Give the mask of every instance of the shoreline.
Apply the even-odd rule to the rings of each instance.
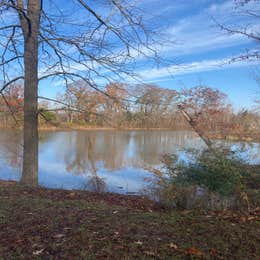
[[[234,133],[230,133],[232,134],[210,134],[208,135],[210,139],[214,140],[218,140],[235,141],[253,142],[260,142],[260,132],[259,134],[255,133],[251,134],[245,134],[245,135]]]
[[[188,131],[192,132],[196,135],[195,131],[191,129],[177,128],[141,128],[121,127],[123,128],[117,127],[95,127],[79,126],[76,125],[72,126],[61,126],[57,127],[53,126],[41,126],[37,129],[42,132],[68,131]],[[252,133],[248,134],[248,133],[244,134],[236,133],[227,133],[223,134],[217,133],[208,133],[207,135],[209,139],[216,140],[236,141],[253,142],[260,142],[260,133]],[[0,126],[0,130],[22,130],[21,126],[20,128],[5,127]]]
[[[128,194],[122,194],[110,192],[97,192],[85,190],[75,189],[70,189],[54,188],[44,187],[39,185],[32,188],[21,185],[19,181],[11,180],[6,180],[0,179],[0,188],[12,188],[16,189],[28,190],[33,193],[38,192],[42,195],[43,194],[47,195],[48,197],[54,194],[58,194],[59,199],[63,200],[68,199],[79,200],[83,199],[87,201],[89,200],[96,199],[109,204],[119,206],[123,206],[128,207],[133,209],[146,210],[151,209],[157,211],[167,211],[164,207],[159,205],[157,202],[153,201],[146,196],[142,195]],[[73,196],[70,195],[73,194]]]
[[[105,131],[157,131],[189,131],[188,129],[184,129],[160,128],[126,128],[100,127],[85,127],[77,126],[74,126],[70,127],[40,127],[39,130],[42,131],[65,131],[78,130],[89,131],[93,130],[100,131],[104,130]]]

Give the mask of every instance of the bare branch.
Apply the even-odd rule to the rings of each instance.
[[[257,34],[247,32],[246,28],[240,29],[242,30],[237,29],[233,29],[231,28],[218,23],[218,24],[221,29],[226,31],[231,34],[240,34],[245,36],[249,38],[250,39],[257,40],[255,41],[260,41],[260,36],[256,35]]]
[[[15,78],[4,84],[0,90],[0,93],[4,93],[2,92],[10,85],[15,82],[19,80],[24,79],[24,76],[19,76]]]
[[[11,58],[8,60],[6,60],[1,63],[0,62],[0,66],[6,65],[7,64],[11,62],[24,57],[23,55],[20,55],[16,56],[12,58]]]
[[[11,107],[8,101],[5,97],[5,96],[1,91],[1,95],[6,105],[11,113],[11,115],[13,119],[14,120],[16,125],[18,125],[18,120],[16,118],[15,113]]]

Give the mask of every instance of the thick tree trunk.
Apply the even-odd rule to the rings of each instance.
[[[27,10],[26,14],[21,13],[20,18],[24,36],[24,107],[24,137],[23,160],[23,166],[21,182],[22,183],[29,186],[38,186],[38,102],[37,98],[38,94],[38,37],[39,33],[40,11],[40,0],[28,0],[27,5]],[[17,1],[20,2],[24,6],[23,1]]]

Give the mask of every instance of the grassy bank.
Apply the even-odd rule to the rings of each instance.
[[[256,209],[248,215],[243,215],[239,213],[219,212],[204,213],[197,211],[168,211],[141,197],[117,195],[113,194],[98,194],[81,191],[69,191],[41,189],[30,190],[20,187],[13,183],[0,182],[0,255],[5,259],[28,259],[39,258],[48,259],[54,257],[58,259],[73,259],[78,258],[87,259],[130,259],[137,258],[144,259],[148,258],[165,259],[192,259],[196,258],[217,259],[255,259],[260,255],[259,232],[260,225]]]

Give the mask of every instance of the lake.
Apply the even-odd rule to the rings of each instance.
[[[111,192],[130,194],[136,194],[143,190],[147,184],[147,180],[153,176],[150,169],[161,167],[161,156],[166,153],[178,153],[185,159],[185,154],[183,150],[189,148],[195,148],[201,150],[205,148],[203,141],[193,132],[189,131],[148,130],[140,131],[90,130],[86,131],[72,131],[40,132],[39,159],[39,185],[50,188],[100,190],[105,190]],[[19,180],[21,176],[22,150],[22,144],[21,133],[13,131],[4,130],[0,130],[0,179],[9,180]],[[260,143],[255,143],[223,141],[216,141],[217,144],[222,144],[233,149],[239,151],[239,156],[251,164],[260,164]]]

